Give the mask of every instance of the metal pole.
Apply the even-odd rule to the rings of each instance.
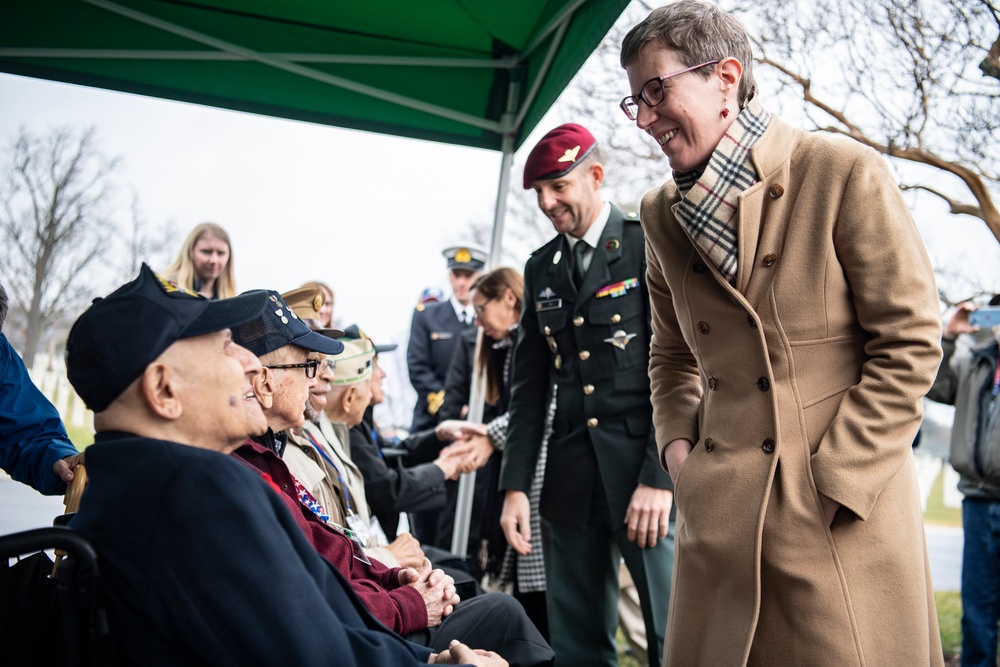
[[[502,153],[501,170],[498,188],[493,231],[487,269],[492,269],[498,265],[501,254],[506,202],[510,184],[510,173],[513,159],[514,135],[513,121],[519,87],[515,82],[510,84],[508,94],[508,111],[504,116],[502,122],[505,128],[502,144]],[[467,554],[476,472],[474,471],[460,475],[456,506],[456,510],[451,551],[463,557]],[[473,361],[473,374],[470,391],[468,420],[475,423],[482,423],[484,407],[485,377],[481,377],[477,363],[484,336],[482,328],[478,332]]]

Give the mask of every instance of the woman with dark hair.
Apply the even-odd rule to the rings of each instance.
[[[531,494],[532,552],[520,557],[508,545],[498,522],[503,500],[498,489],[500,460],[506,439],[511,386],[512,360],[521,313],[524,284],[522,275],[512,268],[498,268],[479,276],[471,287],[471,299],[478,327],[484,334],[478,357],[473,361],[477,329],[463,334],[463,341],[456,349],[446,380],[445,401],[440,411],[442,419],[460,418],[469,402],[474,364],[485,382],[483,423],[488,427],[486,436],[471,436],[472,451],[468,456],[464,470],[478,470],[470,529],[469,554],[473,558],[472,568],[490,579],[492,584],[502,586],[512,583],[515,596],[543,635],[548,638],[545,597],[545,583],[538,509],[540,486],[539,470],[544,470],[545,450],[543,446]],[[439,530],[449,542],[453,528],[458,483],[450,482],[448,505],[441,515]]]
[[[229,235],[222,227],[214,223],[206,222],[198,225],[190,232],[177,258],[163,273],[164,277],[179,286],[190,291],[197,292],[211,299],[229,298],[236,295],[232,249]]]
[[[652,329],[649,370],[653,419],[660,460],[675,482],[677,517],[675,564],[665,647],[664,665],[939,665],[943,662],[911,444],[941,357],[941,324],[935,281],[928,254],[886,163],[874,150],[848,138],[801,131],[770,114],[757,99],[750,40],[742,24],[716,6],[699,0],[682,0],[656,9],[625,36],[620,55],[631,93],[620,105],[626,116],[653,139],[669,161],[671,179],[642,198],[641,220],[645,235]]]

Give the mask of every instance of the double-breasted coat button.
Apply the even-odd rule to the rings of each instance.
[[[551,333],[551,329],[549,326],[545,326],[543,330],[545,335],[550,335]]]
[[[589,418],[587,421],[587,426],[590,428],[596,428],[598,425],[598,419],[596,418]]]
[[[574,326],[578,327],[582,326],[585,322],[585,320],[583,316],[578,316],[573,319],[573,322]]]
[[[784,191],[782,186],[778,184],[770,186],[768,193],[771,199],[775,199],[780,198],[783,194]]]
[[[714,442],[712,438],[706,438],[704,441],[704,445],[706,452],[711,452],[714,448]]]
[[[579,352],[579,359],[582,361],[587,361],[590,357],[590,352],[586,350],[583,350]]]
[[[767,377],[762,376],[758,379],[757,384],[758,388],[762,391],[768,391],[770,385],[769,381]]]
[[[768,438],[763,441],[762,445],[762,449],[766,454],[770,454],[774,452],[775,447],[775,443],[773,439]]]
[[[708,377],[708,388],[713,391],[715,390],[717,386],[717,382],[716,378],[712,377]]]
[[[583,391],[585,395],[589,395],[593,394],[595,389],[593,385],[589,384],[583,386]]]
[[[700,321],[697,325],[698,331],[702,334],[709,334],[709,326],[705,321]]]
[[[777,259],[777,255],[772,253],[771,253],[764,256],[762,263],[764,267],[770,267],[776,263]]]
[[[700,274],[706,272],[708,269],[707,265],[701,261],[697,261],[693,264],[692,268],[695,273]]]
[[[614,323],[618,323],[622,320],[621,315],[616,313],[611,318],[611,322]]]
[[[747,320],[748,326],[752,329],[757,329],[758,325],[756,321],[751,314],[747,316]]]

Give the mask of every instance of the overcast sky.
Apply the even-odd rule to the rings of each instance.
[[[313,278],[328,282],[336,290],[336,317],[342,323],[357,322],[383,340],[399,335],[408,325],[410,314],[423,288],[432,285],[447,289],[445,261],[440,252],[445,246],[467,240],[469,221],[492,220],[500,168],[500,153],[373,134],[0,74],[0,140],[6,146],[22,125],[39,134],[61,125],[95,126],[100,147],[106,154],[123,158],[119,176],[135,187],[143,213],[151,224],[175,226],[179,244],[193,226],[202,221],[219,222],[232,236],[238,290],[269,287],[283,292]]]

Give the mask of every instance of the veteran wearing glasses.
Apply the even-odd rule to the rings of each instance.
[[[646,235],[652,321],[650,372],[655,430],[660,460],[675,482],[677,511],[676,562],[664,665],[941,665],[942,659],[911,446],[921,419],[921,399],[933,381],[941,357],[939,308],[933,272],[924,246],[885,162],[871,149],[849,139],[802,132],[771,115],[757,99],[749,38],[734,17],[700,0],[683,0],[655,10],[625,36],[620,56],[632,94],[622,102],[622,111],[659,145],[670,163],[666,183],[643,197],[641,219]]]

